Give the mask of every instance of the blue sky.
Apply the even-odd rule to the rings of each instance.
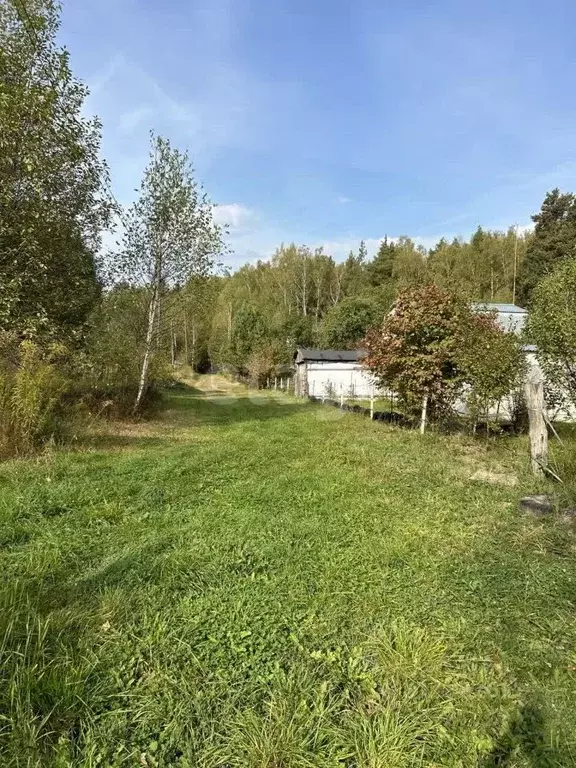
[[[322,245],[340,259],[363,237],[373,251],[381,237],[407,234],[426,246],[443,236],[468,235],[478,224],[490,228],[529,224],[546,191],[555,186],[576,192],[576,41],[576,3],[570,0],[543,3],[530,0],[405,0],[401,3],[372,0],[64,0],[61,40],[71,52],[73,70],[92,89],[87,109],[103,119],[103,151],[111,168],[114,191],[122,202],[132,201],[146,158],[151,127],[191,153],[198,176],[218,206],[217,218],[229,222],[234,264],[269,256],[282,241]]]

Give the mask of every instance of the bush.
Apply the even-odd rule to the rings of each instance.
[[[17,345],[13,339],[5,339],[2,350],[0,381],[0,453],[4,456],[31,452],[35,448],[49,441],[61,438],[64,433],[68,415],[64,403],[64,396],[69,388],[69,382],[57,367],[66,351],[61,347],[53,346],[46,352],[29,340]]]

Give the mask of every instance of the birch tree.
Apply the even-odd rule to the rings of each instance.
[[[113,265],[113,274],[117,280],[144,287],[148,295],[148,311],[146,335],[137,394],[134,405],[134,414],[139,411],[147,388],[150,363],[155,351],[155,338],[158,333],[161,303],[168,288],[184,284],[190,277],[208,274],[214,264],[215,258],[224,248],[223,233],[213,220],[213,205],[195,178],[188,154],[172,147],[167,139],[152,135],[152,144],[149,162],[144,172],[139,197],[126,213],[122,243]],[[169,306],[161,312],[164,323],[169,317]]]

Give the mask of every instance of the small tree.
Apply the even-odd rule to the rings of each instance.
[[[468,388],[468,403],[476,418],[479,412],[487,413],[490,406],[512,391],[523,373],[524,363],[518,339],[500,328],[495,313],[476,314],[468,304],[431,284],[422,288],[404,291],[399,297],[392,312],[386,317],[381,328],[372,330],[365,339],[369,354],[365,362],[375,377],[384,384],[396,390],[409,406],[421,405],[421,431],[424,431],[429,407],[438,413],[447,410],[462,391]]]
[[[496,312],[476,314],[472,312],[462,326],[462,339],[456,354],[456,362],[463,380],[469,388],[467,394],[467,405],[473,417],[475,426],[481,414],[487,419],[490,408],[515,389],[525,373],[525,360],[518,337],[512,333],[507,333],[498,325]]]
[[[279,360],[278,348],[273,343],[265,343],[252,350],[247,360],[246,367],[250,379],[250,383],[258,388],[265,386],[266,380],[273,375]]]
[[[133,285],[144,287],[148,295],[147,327],[137,395],[134,405],[134,413],[139,410],[148,382],[149,369],[154,350],[154,341],[160,326],[160,308],[164,290],[178,284],[183,284],[193,275],[206,275],[214,263],[214,258],[223,248],[222,230],[214,223],[212,216],[213,205],[195,179],[188,155],[172,147],[167,139],[153,136],[150,160],[141,183],[140,196],[127,212],[122,246],[112,266],[114,276]]]
[[[265,346],[268,338],[266,322],[261,312],[251,304],[246,304],[237,311],[232,324],[229,347],[227,355],[228,361],[241,373],[245,375],[248,371],[248,361],[253,351]]]
[[[443,410],[453,403],[462,385],[460,374],[456,361],[457,350],[467,309],[458,299],[432,285],[406,290],[400,294],[391,313],[386,316],[381,327],[370,330],[365,339],[368,355],[364,362],[377,380],[395,390],[409,407],[421,406],[421,431],[424,432],[430,406],[436,411]]]
[[[550,383],[557,392],[565,394],[576,407],[576,260],[571,260],[562,264],[548,277],[539,284],[534,293],[532,310],[529,316],[526,335],[538,346],[538,358]]]

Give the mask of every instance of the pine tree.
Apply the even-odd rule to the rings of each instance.
[[[523,267],[520,283],[519,299],[526,305],[530,304],[534,289],[543,278],[552,273],[554,269],[560,262],[576,257],[576,195],[569,193],[563,193],[557,188],[546,194],[540,212],[531,217],[535,224],[534,236],[529,245]]]
[[[379,286],[388,282],[392,279],[394,266],[395,254],[395,246],[393,242],[389,242],[386,235],[384,239],[381,243],[375,258],[367,266],[370,284],[374,286]]]

